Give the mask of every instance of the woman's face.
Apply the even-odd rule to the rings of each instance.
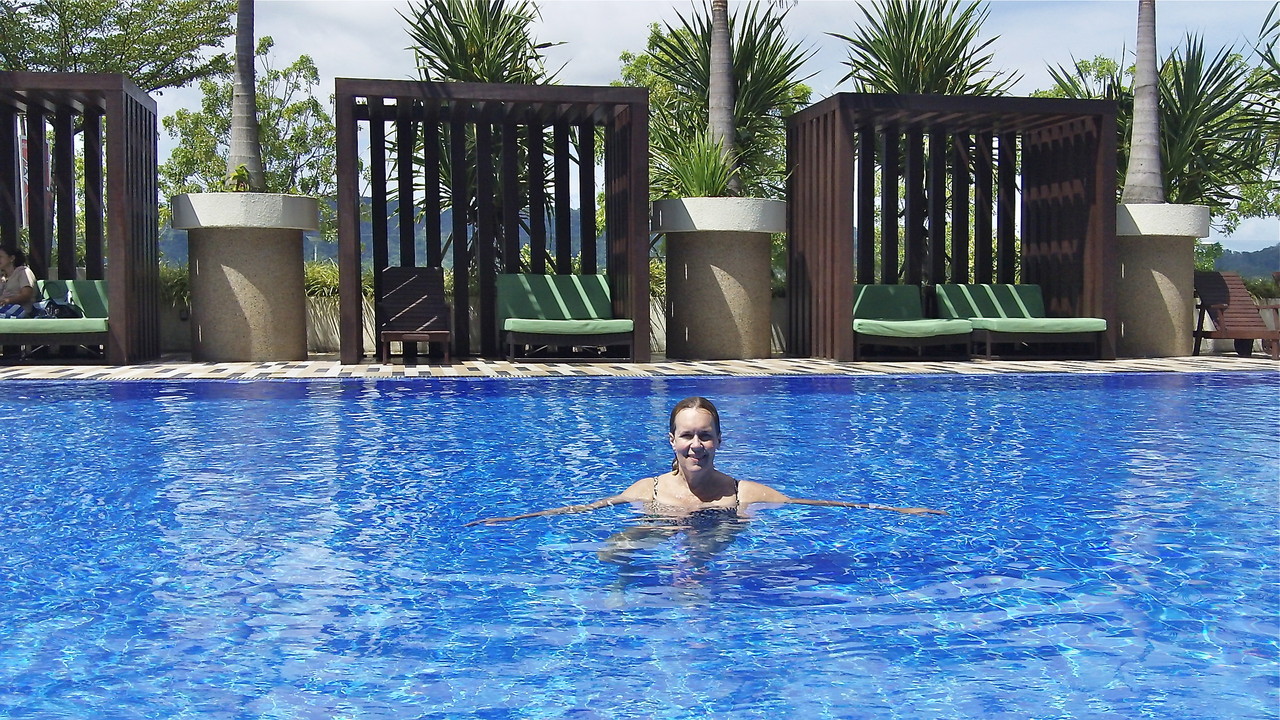
[[[3,250],[0,250],[0,269],[11,270],[15,267],[13,266],[14,257]]]
[[[704,409],[686,408],[675,415],[674,430],[669,437],[679,466],[685,475],[713,469],[715,452],[720,442],[720,436],[716,430],[713,416]]]

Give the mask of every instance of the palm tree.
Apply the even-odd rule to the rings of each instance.
[[[1155,32],[1155,0],[1138,0],[1137,44],[1132,131],[1128,165],[1121,199],[1123,203],[1136,204],[1165,203],[1165,196],[1160,147],[1159,79],[1157,67]]]
[[[232,117],[227,166],[228,181],[239,189],[262,193],[266,189],[257,113],[254,24],[254,0],[237,0],[236,53],[233,86]]]
[[[646,66],[653,75],[639,79],[662,84],[665,89],[651,106],[652,184],[655,198],[746,194],[763,197],[780,197],[785,173],[782,152],[785,130],[783,117],[808,103],[809,90],[796,75],[812,53],[789,40],[782,25],[786,12],[753,4],[729,18],[730,78],[728,85],[731,112],[727,129],[718,138],[711,129],[713,113],[711,109],[712,96],[720,94],[712,59],[715,17],[701,12],[661,31],[655,27],[650,39]],[[740,184],[735,188],[730,182],[736,178]],[[722,142],[727,136],[733,145]]]
[[[840,80],[853,82],[856,91],[902,94],[1001,95],[1020,79],[1017,73],[989,70],[993,55],[983,53],[997,37],[976,44],[981,27],[987,16],[985,5],[975,3],[963,7],[949,0],[875,0],[869,5],[860,5],[866,21],[853,36],[827,33],[848,42],[848,73]]]
[[[712,0],[710,6],[710,45],[708,95],[708,133],[710,140],[718,145],[728,171],[728,195],[737,195],[741,193],[742,183],[737,171],[736,150],[737,144],[733,113],[734,104],[733,63],[727,0]]]

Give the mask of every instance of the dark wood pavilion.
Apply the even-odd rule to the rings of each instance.
[[[999,97],[917,96],[843,93],[828,98],[788,118],[789,355],[853,359],[852,310],[855,284],[904,283],[928,287],[941,283],[1035,283],[1042,286],[1049,315],[1104,317],[1110,327],[1106,353],[1113,356],[1117,323],[1114,299],[1117,135],[1114,103],[1103,101]]]
[[[160,356],[159,319],[157,148],[157,111],[155,101],[121,74],[0,72],[0,243],[27,246],[29,265],[39,279],[75,279],[78,241],[83,239],[85,277],[107,280],[110,320],[105,355],[109,364],[129,364],[154,360]],[[77,198],[76,159],[83,160],[83,198]],[[28,243],[21,242],[21,227],[28,226]],[[77,213],[83,213],[83,229],[77,228]]]
[[[446,83],[338,78],[336,84],[339,251],[341,307],[341,363],[356,364],[364,357],[361,311],[361,159],[368,157],[371,249],[374,268],[442,265],[452,277],[454,311],[452,349],[454,355],[502,356],[494,304],[497,274],[518,272],[603,273],[609,276],[615,317],[633,318],[635,360],[648,361],[650,336],[648,268],[648,93],[642,88]],[[597,131],[602,131],[605,208],[603,247],[598,247],[595,218]],[[473,337],[471,319],[476,318],[479,337]],[[381,296],[376,271],[374,297]],[[447,210],[449,226],[441,228]]]

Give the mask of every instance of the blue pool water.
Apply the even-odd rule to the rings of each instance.
[[[537,379],[500,381],[8,383],[0,412],[10,446],[0,487],[0,718],[1101,718],[1220,719],[1278,717],[1278,373],[1231,374],[890,378]],[[664,422],[671,404],[690,393],[711,396],[721,408],[726,436],[717,466],[737,476],[769,482],[790,495],[946,508],[948,517],[795,506],[764,509],[745,523],[692,528],[651,548],[620,555],[610,537],[642,522],[630,508],[463,529],[469,519],[599,498],[670,465]]]

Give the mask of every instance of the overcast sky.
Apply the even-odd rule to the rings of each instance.
[[[311,55],[320,71],[322,93],[332,94],[334,77],[413,79],[416,73],[402,14],[409,15],[414,3],[402,0],[256,0],[256,34],[274,38],[274,64],[280,68],[303,54]],[[1136,0],[995,0],[987,5],[989,14],[981,38],[998,37],[991,47],[996,69],[1015,71],[1023,76],[1012,92],[1023,96],[1051,86],[1047,66],[1070,66],[1074,60],[1131,53],[1136,42]],[[643,51],[650,23],[678,22],[677,13],[689,15],[702,3],[689,0],[540,0],[542,18],[535,32],[538,41],[565,43],[547,51],[549,68],[560,68],[558,80],[566,85],[606,85],[620,77],[619,53]],[[1160,56],[1182,43],[1187,33],[1202,34],[1210,52],[1229,45],[1244,49],[1254,42],[1272,4],[1271,0],[1160,0],[1157,4],[1157,40]],[[826,33],[854,34],[864,15],[854,0],[797,0],[789,12],[786,25],[791,36],[816,52],[805,68],[815,101],[851,88],[839,82],[845,73],[846,43]],[[1214,237],[1233,250],[1254,250],[1280,243],[1280,218],[1249,221],[1231,237]],[[181,107],[198,107],[198,90],[169,90],[157,98],[162,117]],[[174,141],[161,133],[161,158],[166,158]]]

